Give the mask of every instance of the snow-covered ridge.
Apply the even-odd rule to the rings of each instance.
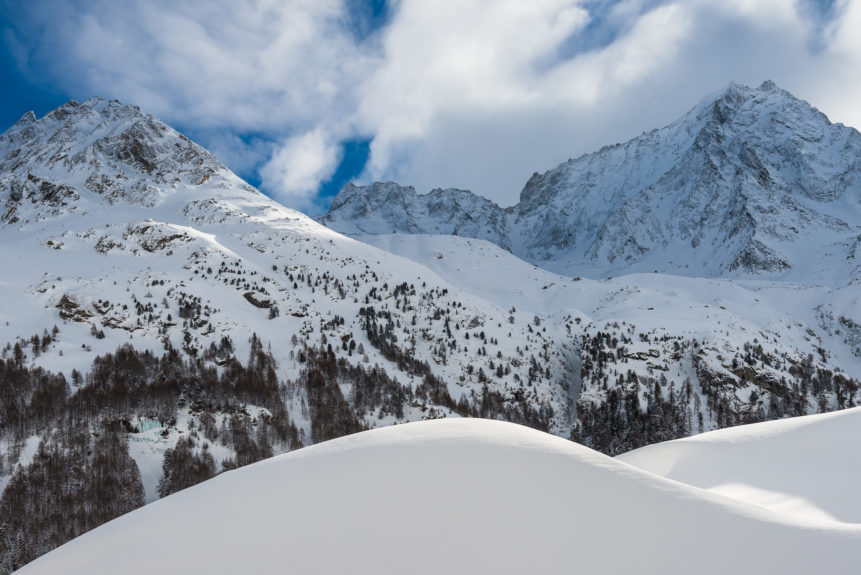
[[[38,218],[86,209],[77,202],[83,194],[85,202],[131,205],[154,208],[168,200],[191,201],[199,198],[234,200],[263,209],[285,209],[261,194],[223,166],[211,153],[136,106],[95,98],[80,103],[73,100],[39,119],[29,112],[0,137],[0,187],[6,194],[1,198],[6,207],[3,217],[4,223],[15,224],[31,214]],[[300,213],[289,210],[297,218]]]
[[[357,186],[351,183],[347,184],[332,202],[329,213],[319,221],[347,235],[403,233],[443,234],[486,239],[506,249],[510,249],[507,233],[507,215],[504,210],[489,200],[465,190],[449,189],[436,189],[426,194],[418,195],[414,188],[401,186],[393,182],[380,182],[367,186]]]
[[[699,573],[856,573],[860,566],[861,526],[822,522],[779,514],[650,474],[575,444],[516,425],[482,420],[445,420],[390,427],[343,438],[231,472],[119,518],[59,548],[19,571],[23,574],[66,572],[147,574],[165,569],[217,574],[279,570],[306,573],[570,573],[572,569],[583,572],[664,574]]]
[[[533,175],[525,185],[518,205],[505,209],[478,199],[466,200],[467,192],[460,191],[456,200],[442,203],[439,191],[421,195],[392,183],[364,188],[347,187],[321,222],[344,233],[452,233],[489,240],[522,258],[558,273],[596,277],[636,271],[659,271],[697,277],[755,276],[843,282],[858,275],[854,252],[861,229],[861,134],[851,128],[830,123],[824,114],[768,81],[755,89],[734,84],[706,98],[676,122],[622,144],[613,145],[569,161],[545,173]],[[443,222],[471,221],[454,231],[444,229]]]
[[[649,446],[620,455],[617,459],[662,476],[780,512],[816,519],[861,524],[861,502],[855,495],[858,477],[861,472],[861,456],[857,447],[857,439],[861,423],[861,407],[838,412],[742,426],[715,431],[692,437]]]

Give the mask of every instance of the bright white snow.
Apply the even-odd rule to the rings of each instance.
[[[19,573],[148,574],[162,572],[218,574],[260,572],[311,573],[748,573],[857,573],[861,566],[861,527],[780,514],[648,473],[563,439],[511,424],[491,421],[450,419],[394,426],[335,440],[242,468],[156,502],[94,530],[26,566]]]
[[[734,427],[674,441],[653,445],[620,455],[617,459],[662,476],[770,509],[806,517],[861,524],[861,500],[858,496],[861,460],[857,439],[861,430],[861,407],[843,411]]]

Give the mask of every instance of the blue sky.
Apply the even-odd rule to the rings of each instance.
[[[461,0],[449,3],[427,0],[372,1],[316,0],[255,1],[85,0],[0,1],[0,77],[0,125],[9,126],[30,109],[40,116],[68,100],[99,96],[139,105],[207,147],[242,177],[285,204],[312,213],[321,213],[345,182],[393,179],[426,192],[434,187],[466,187],[506,205],[514,204],[527,177],[572,157],[671,122],[705,96],[732,81],[756,85],[769,78],[823,110],[832,120],[860,126],[861,0]]]
[[[27,111],[32,110],[40,116],[66,102],[70,98],[64,92],[49,84],[39,84],[20,70],[8,50],[4,50],[0,55],[0,84],[3,88],[0,92],[0,125],[4,129],[15,122]]]

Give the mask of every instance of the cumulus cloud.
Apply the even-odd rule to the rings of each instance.
[[[340,147],[334,142],[320,128],[289,138],[278,147],[272,156],[262,167],[260,173],[263,186],[290,205],[306,209],[313,206],[313,198],[319,190],[320,183],[328,179],[334,172],[340,160]]]
[[[813,101],[827,113],[835,113],[832,118],[861,129],[861,110],[858,105],[861,94],[861,78],[858,74],[861,63],[861,2],[854,0],[845,0],[837,2],[837,9],[841,16],[825,28],[826,46],[821,60],[823,65],[823,75],[828,74],[829,82],[811,82],[810,93]]]
[[[632,88],[671,64],[690,28],[688,11],[678,5],[660,6],[637,19],[620,37],[605,47],[563,59],[563,47],[590,24],[590,14],[577,2],[560,0],[534,3],[473,1],[453,3],[441,14],[432,0],[415,0],[404,4],[384,36],[385,62],[363,87],[361,123],[375,134],[367,179],[395,176],[425,189],[437,185],[468,187],[504,203],[514,203],[520,188],[533,170],[549,168],[586,144],[601,144],[606,131],[602,124],[618,120],[606,110],[618,108]]]
[[[25,69],[41,74],[75,94],[114,97],[137,104],[199,137],[237,170],[256,173],[265,191],[293,207],[313,207],[313,196],[337,168],[343,140],[371,139],[371,155],[362,180],[395,179],[423,190],[438,186],[466,187],[509,205],[533,171],[546,170],[566,159],[671,122],[703,97],[732,81],[757,84],[769,78],[825,111],[834,120],[860,126],[861,66],[861,0],[631,0],[458,0],[392,0],[382,28],[367,27],[354,0],[167,1],[49,0],[10,9],[16,20],[6,29],[7,44]]]
[[[173,116],[181,113],[184,121],[196,124],[226,125],[265,130],[274,124],[281,127],[317,123],[322,118],[340,113],[352,96],[346,88],[362,74],[363,60],[343,23],[344,7],[339,0],[306,0],[238,2],[224,0],[177,2],[169,0],[138,0],[131,3],[97,0],[78,3],[62,12],[75,15],[53,23],[49,32],[63,53],[40,55],[53,64],[54,73],[75,89],[122,93],[155,112]]]

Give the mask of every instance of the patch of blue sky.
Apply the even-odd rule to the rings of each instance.
[[[314,204],[321,212],[325,212],[334,198],[344,185],[355,179],[363,172],[369,157],[371,139],[356,139],[342,142],[342,158],[340,164],[328,181],[322,183]]]
[[[560,60],[567,60],[583,54],[600,50],[609,46],[615,42],[617,38],[626,32],[639,15],[646,13],[658,6],[667,3],[667,0],[645,0],[635,3],[628,0],[587,0],[580,5],[589,15],[589,20],[586,26],[573,34],[561,45],[557,55]]]
[[[384,0],[348,0],[346,3],[348,25],[354,36],[359,41],[363,41],[385,26],[388,22],[393,8]]]
[[[812,21],[813,34],[808,43],[809,48],[814,52],[818,52],[826,47],[828,40],[827,33],[830,23],[840,15],[841,9],[841,4],[835,0],[801,0],[799,6],[802,13]]]
[[[3,24],[0,28],[0,89],[0,132],[4,131],[28,111],[32,111],[39,117],[72,99],[62,90],[38,80],[40,76],[33,68],[25,48],[18,39],[18,33],[14,24],[17,19],[13,4],[6,2],[0,2],[0,20]]]

